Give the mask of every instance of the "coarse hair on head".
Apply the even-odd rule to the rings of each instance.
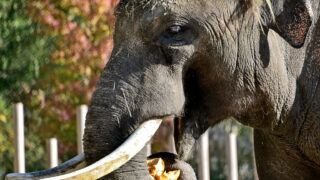
[[[142,8],[143,9],[150,6],[152,3],[152,8],[159,4],[161,4],[170,1],[176,1],[174,0],[120,0],[119,4],[116,9],[115,12],[116,15],[119,14],[120,10],[125,10],[128,16],[129,15],[133,15],[135,10],[138,9]],[[273,17],[271,18],[275,19],[272,8],[272,4],[270,0],[238,0],[241,7],[241,12],[245,13],[246,12],[250,9],[252,9],[252,11],[256,17],[260,24],[261,24],[260,19],[260,7],[266,4],[270,11]],[[191,0],[187,0],[185,1],[189,1]]]

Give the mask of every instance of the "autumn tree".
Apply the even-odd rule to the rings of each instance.
[[[12,171],[13,149],[13,138],[11,104],[21,100],[25,106],[25,124],[27,163],[27,170],[32,171],[45,168],[44,145],[46,139],[50,137],[56,137],[60,140],[59,147],[60,157],[65,160],[76,154],[76,145],[75,112],[78,105],[88,103],[100,73],[105,65],[112,49],[112,38],[114,19],[113,10],[118,0],[9,0],[0,2],[0,51],[1,55],[0,68],[0,148],[1,160],[0,171]]]
[[[76,107],[82,104],[88,104],[99,76],[109,57],[112,49],[112,42],[113,26],[115,19],[113,15],[113,10],[118,2],[114,0],[34,0],[29,2],[28,6],[29,14],[34,21],[42,25],[42,29],[38,29],[38,34],[48,36],[52,36],[56,37],[55,46],[56,50],[51,53],[50,62],[40,68],[40,77],[37,83],[37,88],[25,103],[33,111],[30,117],[38,117],[37,122],[41,122],[41,128],[37,129],[42,138],[57,137],[61,143],[59,151],[63,160],[65,160],[76,154],[76,130],[75,119]]]

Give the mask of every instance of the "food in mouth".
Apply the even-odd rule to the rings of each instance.
[[[150,175],[152,176],[154,180],[178,180],[178,179],[180,175],[180,170],[170,171],[166,172],[165,169],[165,165],[164,161],[160,158],[153,158],[155,159],[151,159],[147,160],[147,164]]]

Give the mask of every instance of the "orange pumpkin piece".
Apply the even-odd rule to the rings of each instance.
[[[153,159],[147,160],[147,164],[150,175],[152,176],[154,180],[178,180],[178,179],[180,175],[180,170],[171,171],[167,172],[165,172],[165,165],[164,161],[160,158],[157,158]]]
[[[180,175],[180,170],[174,170],[176,171],[172,171],[166,172],[161,175],[159,180],[178,180],[178,179]]]
[[[161,176],[164,172],[165,166],[164,161],[160,158],[154,158],[156,159],[147,160],[147,164],[149,172],[152,177],[159,176]]]

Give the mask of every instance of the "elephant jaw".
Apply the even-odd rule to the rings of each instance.
[[[138,153],[139,153],[151,139],[156,132],[160,125],[163,119],[156,119],[154,120],[149,120],[140,125],[139,128],[134,131],[124,143],[111,153],[98,161],[88,166],[86,166],[84,155],[85,154],[81,154],[74,158],[64,163],[57,167],[50,169],[42,171],[29,173],[16,173],[8,174],[6,177],[7,180],[35,179],[50,180],[55,180],[80,179],[97,179],[106,175],[112,172],[120,167],[126,163]],[[172,115],[164,118],[172,118]]]

